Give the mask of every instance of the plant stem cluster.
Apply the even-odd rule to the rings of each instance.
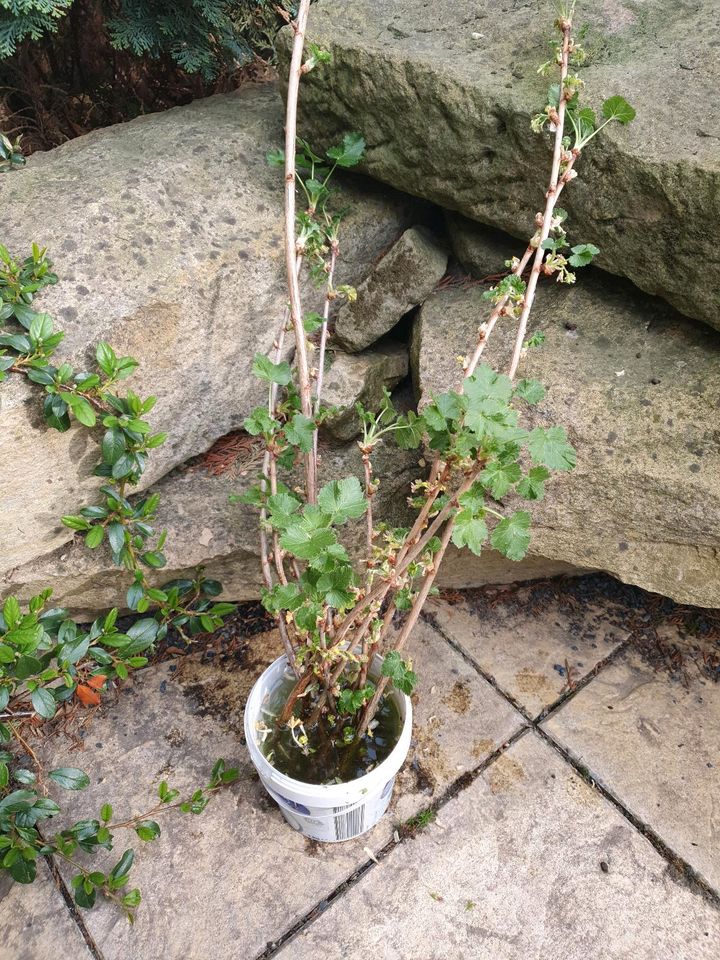
[[[374,717],[388,684],[410,694],[416,678],[403,653],[450,543],[479,555],[488,544],[511,560],[522,560],[531,544],[530,513],[511,505],[518,497],[532,502],[542,498],[551,472],[572,470],[576,455],[561,425],[524,428],[529,407],[543,400],[544,388],[535,380],[515,378],[526,349],[543,341],[541,335],[525,336],[540,275],[566,283],[576,280],[570,269],[589,264],[599,250],[590,243],[569,247],[563,225],[567,216],[557,205],[585,145],[610,121],[629,122],[635,112],[618,96],[606,102],[600,127],[589,109],[579,106],[582,81],[568,69],[583,58],[582,46],[572,36],[572,4],[560,11],[550,68],[559,71],[559,82],[549,88],[547,109],[532,122],[538,133],[546,127],[553,133],[551,167],[544,208],[535,215],[536,230],[522,256],[508,262],[509,274],[485,294],[492,309],[480,326],[473,352],[464,360],[460,387],[430,398],[420,413],[398,414],[387,394],[379,412],[359,408],[363,478],[349,476],[318,486],[317,430],[328,410],[321,405],[322,363],[314,370],[308,359],[314,346],[309,337],[319,326],[323,353],[339,253],[338,218],[328,218],[328,160],[349,167],[361,159],[365,142],[355,133],[321,159],[295,133],[300,78],[320,61],[316,55],[302,64],[309,0],[302,0],[298,9],[288,84],[285,152],[274,157],[285,162],[286,263],[290,304],[271,357],[256,356],[253,371],[269,384],[269,401],[247,418],[246,429],[264,439],[266,454],[261,482],[243,499],[259,507],[265,608],[276,616],[296,683],[277,722],[322,728],[321,735],[350,748],[372,731]],[[380,483],[371,462],[378,445],[389,441],[405,449],[423,447],[430,471],[414,483],[411,504],[419,511],[411,528],[392,528],[374,521],[373,501]],[[497,372],[480,360],[489,337],[500,319],[518,325],[508,373]],[[304,313],[299,279],[304,258],[311,261],[313,275],[325,277],[326,290],[323,314]],[[342,542],[349,527],[365,518],[365,550],[360,572]],[[286,329],[295,333],[295,365],[282,359]],[[288,471],[302,463],[303,484],[290,472],[286,484],[278,479],[279,468]],[[371,671],[376,653],[385,655],[379,677]],[[298,189],[308,205],[302,215],[296,212]],[[395,628],[396,612],[406,615],[401,627]],[[306,737],[299,748],[310,750]]]

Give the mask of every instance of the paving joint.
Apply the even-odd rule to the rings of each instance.
[[[630,647],[632,643],[632,637],[628,637],[615,648],[604,658],[596,663],[591,670],[577,681],[573,681],[573,686],[562,693],[556,701],[543,709],[532,721],[535,727],[553,715],[582,690],[603,670],[622,656]]]
[[[420,835],[420,833],[401,836],[399,840],[391,839],[331,892],[327,897],[317,903],[277,940],[269,942],[264,951],[257,956],[254,960],[271,960],[283,948],[354,886],[371,870],[378,865],[395,849]],[[476,767],[460,776],[447,787],[445,791],[421,812],[431,811],[436,814],[451,800],[466,789],[512,746],[526,734],[531,727],[523,724],[503,744],[490,754]]]
[[[448,802],[469,786],[530,729],[537,731],[563,754],[562,750],[545,731],[540,731],[539,724],[571,699],[601,671],[623,653],[630,645],[631,639],[627,638],[568,690],[535,717],[488,673],[474,659],[439,623],[431,612],[423,611],[420,618],[436,631],[449,646],[507,702],[518,712],[525,722],[510,738],[476,767],[457,778],[440,796],[424,810],[436,813]],[[373,868],[381,862],[399,845],[415,837],[406,835],[397,842],[393,839],[389,841],[376,853],[374,858],[366,861],[324,899],[316,904],[277,940],[270,942],[266,948],[255,960],[271,960],[284,947],[338,900]],[[576,767],[568,758],[564,757],[565,761]],[[638,825],[629,818],[637,830]],[[681,858],[675,858],[676,865]]]
[[[602,671],[622,656],[632,645],[634,638],[630,635],[570,688],[551,704],[546,707],[534,718],[529,717],[527,711],[484,670],[446,631],[431,614],[423,612],[422,616],[442,637],[456,651],[502,696],[527,719],[530,728],[561,756],[589,786],[601,794],[653,847],[667,862],[674,872],[683,879],[693,891],[704,897],[716,907],[720,907],[720,895],[701,874],[671,848],[652,828],[626,807],[619,797],[597,780],[589,769],[585,766],[547,732],[540,725],[570,701]]]
[[[499,684],[495,677],[485,671],[469,653],[444,629],[431,612],[422,611],[420,615],[421,619],[435,630],[448,644],[457,653],[494,689],[530,724],[535,722],[534,718],[521,703]]]
[[[625,806],[623,802],[607,787],[593,776],[592,772],[546,731],[533,723],[531,729],[564,759],[582,779],[587,784],[607,801],[646,839],[668,864],[674,873],[673,879],[684,881],[693,892],[701,896],[714,906],[720,910],[720,893],[713,888],[704,877],[683,858],[679,855],[645,822]]]
[[[56,887],[63,899],[72,919],[76,925],[90,953],[94,960],[105,960],[104,956],[97,946],[85,923],[63,878],[57,865],[52,856],[48,855],[44,858]]]

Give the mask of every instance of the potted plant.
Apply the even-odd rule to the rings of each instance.
[[[552,472],[573,469],[576,455],[561,425],[523,428],[527,407],[540,401],[545,391],[538,381],[515,378],[525,350],[541,341],[526,334],[539,277],[574,283],[573,269],[590,263],[599,250],[591,244],[568,246],[559,199],[572,178],[584,147],[608,122],[628,123],[635,113],[621,96],[604,101],[601,120],[579,101],[583,82],[573,70],[585,57],[572,32],[574,0],[559,4],[552,58],[540,72],[559,72],[559,81],[550,86],[546,106],[531,122],[537,134],[547,127],[552,135],[552,159],[544,209],[535,216],[535,232],[521,257],[507,262],[508,274],[485,294],[489,312],[451,390],[428,399],[420,412],[397,413],[388,394],[379,412],[360,409],[363,474],[318,483],[318,427],[327,413],[322,404],[322,383],[331,304],[340,296],[353,297],[353,290],[336,285],[340,217],[331,213],[329,180],[335,168],[354,166],[365,147],[360,135],[348,134],[341,145],[320,156],[295,135],[300,77],[329,57],[313,45],[302,62],[310,0],[300,0],[288,78],[285,149],[269,159],[285,167],[285,244],[289,305],[270,356],[256,355],[253,372],[267,384],[268,400],[245,421],[248,431],[263,438],[265,451],[260,482],[242,498],[258,507],[265,607],[276,619],[286,652],[258,680],[245,709],[245,731],[251,757],[268,792],[277,800],[287,821],[311,838],[333,841],[349,839],[371,828],[386,810],[395,776],[409,748],[412,711],[409,696],[417,679],[404,653],[450,542],[479,554],[487,542],[511,560],[522,560],[530,543],[530,513],[504,503],[511,491],[529,501],[540,499]],[[373,499],[381,479],[372,472],[376,447],[391,440],[403,448],[424,447],[428,471],[413,484],[414,523],[408,528],[390,528],[374,521]],[[499,321],[518,327],[509,370],[500,373],[481,361],[485,345]],[[324,284],[323,310],[313,314],[304,307],[300,279],[304,267]],[[363,562],[354,565],[342,540],[347,523],[365,523]],[[288,333],[294,333],[294,365],[284,360]],[[396,612],[405,617],[398,629]]]

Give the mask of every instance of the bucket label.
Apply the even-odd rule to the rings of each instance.
[[[335,840],[340,841],[351,839],[359,835],[364,831],[365,814],[365,803],[359,806],[350,805],[350,808],[346,807],[337,807],[333,808],[334,818],[333,823]]]

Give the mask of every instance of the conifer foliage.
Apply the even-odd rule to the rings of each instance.
[[[272,0],[97,0],[110,42],[115,49],[129,51],[139,56],[155,58],[169,56],[186,72],[199,74],[206,80],[213,80],[223,65],[236,63],[241,65],[251,60],[255,49],[271,36],[278,19],[278,7],[293,15],[293,0],[278,2]],[[0,60],[13,56],[24,41],[38,41],[56,32],[77,0],[0,0]]]

